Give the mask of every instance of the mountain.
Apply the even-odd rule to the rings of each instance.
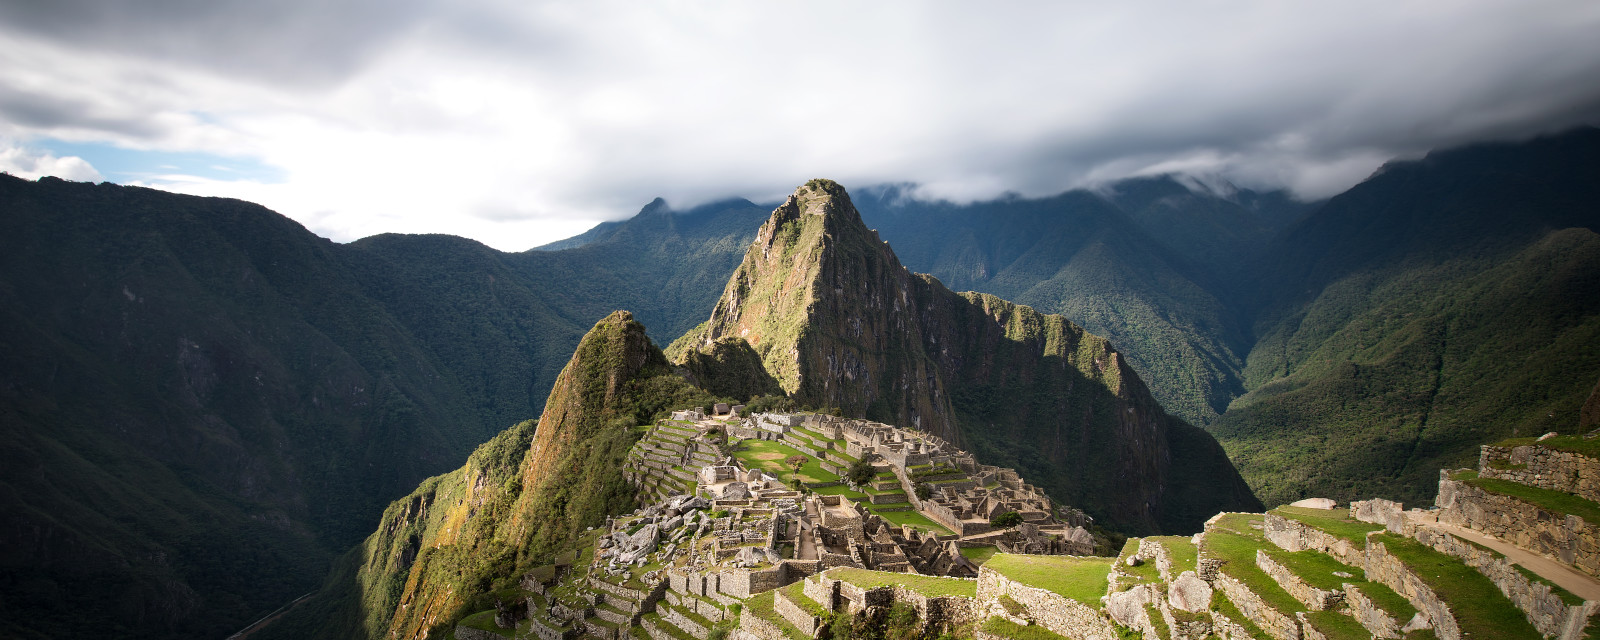
[[[1122,180],[1095,190],[1078,190],[1040,199],[1010,198],[966,204],[917,200],[900,187],[869,189],[858,201],[863,219],[896,247],[896,252],[910,269],[930,273],[955,290],[978,290],[1063,316],[1118,345],[1166,409],[1201,426],[1215,420],[1244,389],[1240,376],[1250,344],[1250,322],[1235,309],[1235,284],[1248,259],[1267,246],[1274,233],[1316,204],[1297,203],[1282,192],[1260,193],[1223,184],[1212,187],[1179,175]]]
[[[633,492],[622,475],[622,460],[643,431],[634,425],[649,424],[665,407],[705,405],[721,401],[679,378],[630,312],[618,311],[602,319],[585,335],[557,379],[535,428],[533,420],[515,425],[478,448],[462,468],[424,481],[411,495],[391,503],[375,532],[349,553],[315,600],[265,630],[266,637],[428,637],[443,632],[463,614],[493,606],[493,592],[515,585],[521,575],[567,549],[585,529],[603,524],[607,516],[633,509]]]
[[[1600,180],[1600,130],[1585,129],[1522,143],[1487,144],[1431,153],[1419,161],[1389,163],[1376,175],[1292,225],[1257,262],[1252,314],[1257,338],[1243,373],[1248,389],[1211,428],[1251,483],[1268,504],[1317,495],[1341,499],[1373,494],[1414,503],[1431,499],[1437,468],[1466,466],[1477,457],[1478,445],[1517,435],[1571,430],[1600,370]]]
[[[927,431],[974,451],[986,463],[1013,466],[1062,501],[1090,512],[1108,526],[1139,531],[1190,531],[1217,511],[1258,505],[1211,437],[1164,411],[1120,353],[1105,340],[1058,316],[1046,315],[983,293],[955,294],[931,276],[909,273],[876,233],[866,228],[844,188],[830,181],[814,180],[803,186],[771,214],[725,288],[708,321],[674,343],[667,353],[682,364],[742,340],[785,394],[804,404],[840,408],[844,413]]]
[[[103,633],[131,637],[224,637],[316,586],[336,554],[362,539],[390,501],[411,491],[424,479],[458,465],[471,449],[506,427],[538,414],[557,374],[593,318],[625,305],[679,333],[697,323],[740,258],[763,211],[737,201],[680,213],[662,208],[618,226],[614,237],[573,250],[508,254],[456,237],[385,235],[337,245],[262,207],[234,200],[182,196],[148,189],[0,176],[0,461],[0,635],[62,637]]]

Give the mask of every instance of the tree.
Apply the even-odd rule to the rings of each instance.
[[[798,477],[799,472],[802,468],[810,459],[805,456],[796,454],[786,459],[786,464],[793,470],[794,474],[793,478],[796,486],[799,486]]]
[[[932,486],[926,483],[919,483],[915,488],[915,493],[918,499],[923,500],[927,500],[931,498],[932,494]]]
[[[1019,512],[1011,511],[999,514],[990,519],[990,525],[998,529],[1004,529],[1014,527],[1022,523],[1022,518]]]
[[[859,486],[865,485],[872,481],[876,474],[875,468],[868,462],[864,458],[852,464],[847,471],[847,478],[850,483]]]

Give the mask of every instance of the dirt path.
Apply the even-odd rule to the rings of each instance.
[[[1562,563],[1477,531],[1437,521],[1436,515],[1419,519],[1425,523],[1467,540],[1484,546],[1504,555],[1513,562],[1547,579],[1578,596],[1587,600],[1600,600],[1600,580],[1578,571]]]

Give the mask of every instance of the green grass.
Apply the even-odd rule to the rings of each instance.
[[[885,586],[899,585],[929,597],[950,596],[962,596],[976,598],[977,583],[973,580],[967,580],[911,574],[884,572],[853,568],[838,568],[828,571],[827,576],[867,589]]]
[[[1513,497],[1545,510],[1562,515],[1575,515],[1591,523],[1600,523],[1600,504],[1568,493],[1534,487],[1506,480],[1480,478],[1475,470],[1455,474],[1452,478],[1492,493]]]
[[[1147,615],[1155,629],[1157,637],[1167,640],[1172,640],[1173,636],[1164,618],[1159,610],[1154,604],[1147,604],[1146,609]]]
[[[775,611],[774,604],[777,590],[771,590],[752,597],[743,603],[743,615],[752,615],[777,627],[788,637],[794,640],[811,640]]]
[[[822,469],[816,458],[779,442],[749,439],[742,441],[739,451],[732,453],[749,468],[758,468],[766,471],[786,482],[792,482],[796,477],[792,469],[785,464],[783,460],[796,455],[804,456],[807,460],[799,472],[798,480],[802,482],[835,482],[839,480],[838,475]],[[781,454],[781,458],[765,460],[758,458],[763,454]]]
[[[1527,621],[1522,611],[1501,593],[1487,577],[1453,557],[1436,551],[1412,539],[1392,534],[1381,534],[1375,537],[1393,555],[1425,581],[1443,599],[1450,604],[1464,635],[1479,638],[1495,638],[1499,640],[1538,640],[1541,636]]]
[[[1254,640],[1275,640],[1272,636],[1268,635],[1251,620],[1245,616],[1225,597],[1218,598],[1214,597],[1212,601],[1212,609],[1237,624],[1241,625]]]
[[[1251,514],[1231,514],[1222,518],[1203,538],[1203,543],[1208,555],[1224,561],[1220,571],[1241,581],[1271,607],[1286,615],[1305,609],[1303,605],[1289,594],[1255,564],[1256,550],[1276,547],[1266,541],[1260,532],[1248,526],[1251,521],[1259,521],[1259,517]]]
[[[1545,585],[1568,606],[1574,606],[1582,604],[1585,600],[1553,582],[1518,564],[1512,565],[1531,582]]]
[[[663,621],[658,613],[646,613],[641,616],[642,619],[647,619],[655,623],[657,627],[665,632],[677,640],[695,640],[694,636],[687,633],[673,625],[667,622]],[[782,617],[774,615],[781,621]],[[796,631],[796,638],[799,639]]]
[[[1416,608],[1405,598],[1387,586],[1377,582],[1353,582],[1361,592],[1369,598],[1378,607],[1403,624],[1416,614]]]
[[[804,594],[805,581],[801,580],[779,589],[790,600],[809,614],[815,616],[821,616],[828,612],[823,606]]]
[[[984,565],[1011,579],[1026,585],[1045,589],[1097,609],[1100,605],[1100,598],[1106,594],[1108,585],[1107,575],[1111,568],[1112,558],[1086,558],[1066,556],[1041,556],[1010,554],[996,554]]]
[[[1329,640],[1371,640],[1372,636],[1354,617],[1335,611],[1314,611],[1307,614],[1307,619],[1316,630],[1320,632]]]
[[[819,495],[833,495],[842,496],[858,502],[865,502],[867,498],[866,494],[850,489],[847,485],[842,485],[812,489],[812,492]]]
[[[895,525],[909,525],[922,530],[931,532],[937,535],[947,535],[953,533],[917,511],[887,511],[883,512],[873,511],[871,506],[868,506],[868,510]],[[890,507],[901,506],[903,505],[884,505]]]
[[[959,548],[961,555],[975,564],[982,565],[999,552],[997,546],[980,546],[978,547],[969,547]]]
[[[1269,512],[1307,525],[1353,543],[1356,548],[1361,549],[1365,547],[1366,533],[1383,530],[1385,526],[1362,522],[1351,518],[1347,510],[1324,510],[1299,507],[1281,506]]]
[[[470,615],[460,621],[458,625],[490,632],[505,637],[512,637],[513,630],[499,628],[494,621],[496,611],[491,609]]]
[[[1022,626],[1001,617],[991,617],[980,627],[982,631],[999,637],[1020,640],[1070,640],[1066,637],[1055,633],[1036,625]]]
[[[1197,569],[1198,549],[1193,543],[1190,536],[1154,536],[1150,538],[1158,541],[1165,547],[1172,562],[1171,571],[1174,576],[1183,572]]]

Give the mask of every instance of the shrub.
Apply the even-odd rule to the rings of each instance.
[[[869,484],[876,474],[874,467],[864,459],[855,462],[848,468],[846,476],[851,483],[859,486]]]
[[[999,514],[990,519],[990,525],[996,528],[1001,529],[1014,527],[1022,523],[1022,518],[1019,512],[1012,511]]]

